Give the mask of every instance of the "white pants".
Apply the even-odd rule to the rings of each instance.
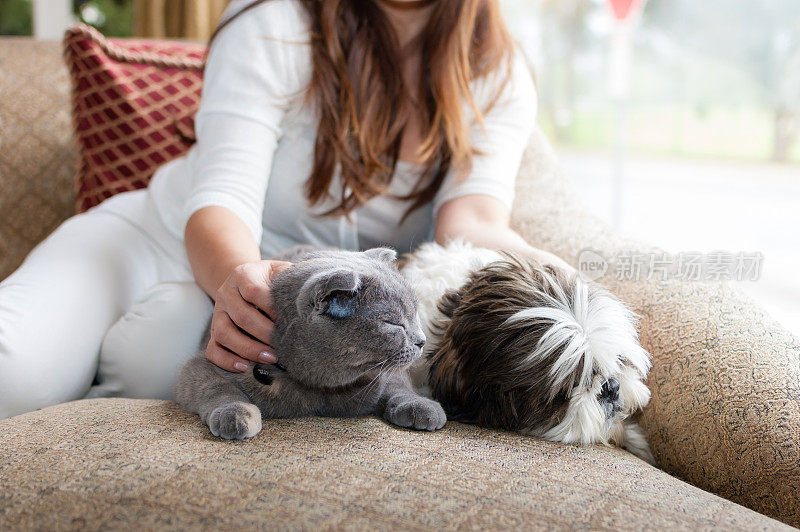
[[[211,301],[193,279],[182,241],[167,233],[154,210],[146,190],[120,194],[85,213],[70,218],[32,251],[17,271],[0,283],[0,419],[58,403],[86,397],[119,396],[142,398],[171,398],[175,377],[184,360],[196,351],[214,308]]]

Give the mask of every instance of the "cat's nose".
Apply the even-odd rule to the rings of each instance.
[[[421,351],[424,346],[426,342],[426,335],[420,330],[412,335],[412,341],[415,346],[417,346]]]
[[[418,314],[415,318],[413,327],[411,331],[411,342],[421,350],[424,346],[426,342],[426,336],[421,326],[420,320]]]

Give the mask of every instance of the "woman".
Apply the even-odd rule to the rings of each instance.
[[[31,253],[20,268],[0,285],[0,418],[84,396],[170,397],[174,378],[183,360],[195,350],[211,315],[212,334],[207,357],[227,371],[245,371],[252,361],[275,362],[268,343],[271,333],[269,280],[288,264],[264,259],[299,242],[356,249],[385,244],[404,252],[424,240],[463,238],[483,247],[511,250],[560,264],[558,258],[531,247],[508,226],[515,177],[535,118],[535,89],[520,54],[515,54],[495,0],[253,0],[232,2],[211,44],[196,130],[197,142],[186,156],[160,167],[147,190],[121,194],[63,224]]]

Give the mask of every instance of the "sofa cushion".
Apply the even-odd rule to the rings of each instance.
[[[252,440],[234,442],[215,439],[197,417],[183,412],[172,402],[146,400],[100,399],[67,403],[0,422],[0,529],[126,529],[135,524],[138,529],[337,528],[404,529],[463,528],[490,529],[513,528],[790,530],[785,525],[689,485],[616,448],[570,446],[454,423],[435,433],[401,430],[375,418],[344,419],[316,418],[266,421],[264,431]]]
[[[75,131],[80,150],[80,164],[76,178],[76,207],[80,213],[117,193],[146,187],[156,167],[186,152],[190,144],[181,138],[178,131],[191,134],[192,122],[200,98],[203,58],[206,46],[169,41],[139,40],[109,40],[87,25],[78,25],[67,31],[64,42],[66,61],[72,78]]]

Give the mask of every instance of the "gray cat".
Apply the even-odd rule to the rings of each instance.
[[[276,313],[271,342],[279,362],[271,365],[257,364],[246,373],[229,373],[206,361],[203,349],[188,361],[180,371],[176,386],[176,400],[184,409],[198,414],[214,435],[226,439],[243,439],[255,436],[262,429],[262,419],[311,416],[352,417],[377,413],[395,425],[423,430],[437,430],[445,424],[446,416],[439,403],[420,396],[413,391],[405,370],[420,353],[425,340],[417,314],[417,301],[394,265],[396,254],[392,249],[377,248],[362,252],[312,249],[306,246],[295,248],[276,258],[294,263],[273,278],[270,287]]]

